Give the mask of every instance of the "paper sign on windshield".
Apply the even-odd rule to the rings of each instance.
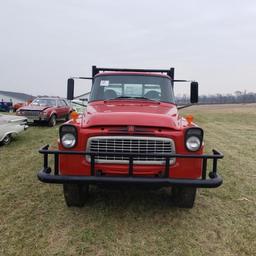
[[[101,80],[100,85],[101,86],[109,86],[109,81],[107,80]]]

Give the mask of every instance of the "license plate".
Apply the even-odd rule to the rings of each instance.
[[[35,121],[31,118],[27,118],[27,122],[31,123]]]
[[[27,121],[31,123],[35,121],[35,120],[39,120],[39,118],[37,117],[27,117]]]

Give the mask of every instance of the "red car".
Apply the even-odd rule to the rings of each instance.
[[[16,112],[17,110],[18,109],[26,105],[26,103],[24,102],[20,102],[13,105],[13,111]]]
[[[16,115],[20,116],[24,116],[27,117],[28,123],[39,122],[49,123],[48,124],[50,127],[55,126],[58,119],[64,119],[67,121],[69,120],[70,114],[72,111],[72,107],[70,107],[66,99],[62,98],[52,97],[39,97],[35,99],[29,105],[21,107],[16,111]]]
[[[29,100],[25,102],[20,102],[13,105],[13,111],[15,112],[20,108],[28,105],[31,104],[32,100]]]
[[[223,158],[223,154],[214,149],[212,154],[204,154],[203,130],[194,123],[192,115],[185,118],[181,117],[176,106],[173,90],[175,82],[186,82],[186,80],[174,80],[174,68],[167,70],[150,70],[97,68],[93,65],[93,84],[87,109],[81,117],[74,115],[70,121],[62,125],[59,130],[59,150],[50,149],[48,144],[38,151],[44,155],[44,167],[38,174],[39,181],[50,183],[58,183],[63,184],[65,201],[68,206],[81,206],[85,204],[90,184],[120,184],[125,185],[132,184],[138,187],[145,185],[160,186],[172,186],[172,194],[173,202],[176,206],[191,208],[194,204],[197,188],[202,187],[214,188],[222,185],[222,179],[217,173],[217,160]],[[191,82],[191,103],[196,103],[198,99],[198,82]],[[72,77],[68,82],[68,99],[73,99],[74,81]],[[48,154],[53,154],[55,161],[53,174],[51,168],[48,164]],[[208,173],[207,164],[209,160],[213,161],[212,170]]]

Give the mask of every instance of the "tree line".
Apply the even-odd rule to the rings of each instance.
[[[252,103],[256,103],[256,93],[250,92],[245,92],[237,91],[232,94],[225,94],[205,95],[200,95],[199,98],[199,104],[225,104]],[[182,96],[177,96],[176,98],[176,102],[178,105],[189,104],[190,102],[190,98],[186,95],[185,94]]]

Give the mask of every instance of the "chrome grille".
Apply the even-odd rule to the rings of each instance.
[[[173,139],[158,137],[146,137],[124,136],[98,136],[89,138],[87,144],[87,151],[94,153],[131,153],[149,154],[160,153],[175,153],[175,147]],[[134,164],[165,164],[165,158],[157,156],[152,157],[146,156],[139,156],[134,158]],[[122,156],[95,156],[95,161],[99,163],[128,163],[128,157]],[[175,159],[170,159],[170,164],[174,163]],[[90,160],[90,156],[87,156],[87,160]]]
[[[25,116],[29,116],[30,117],[35,116],[39,116],[40,112],[41,111],[35,110],[22,110],[20,113]]]

